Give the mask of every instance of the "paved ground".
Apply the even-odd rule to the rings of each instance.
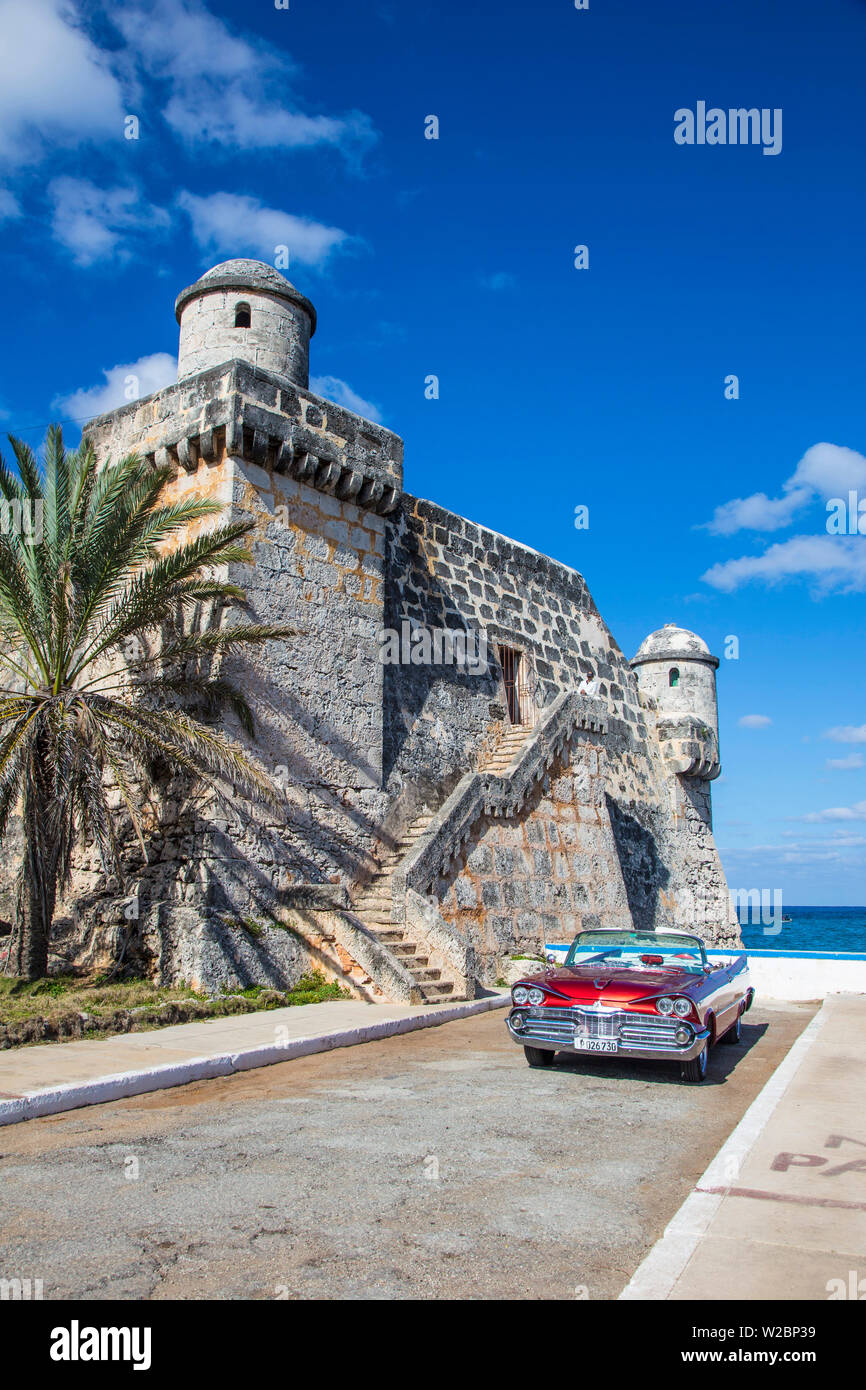
[[[764,1005],[748,1014],[741,1046],[715,1049],[704,1086],[682,1085],[675,1067],[561,1057],[550,1071],[530,1070],[509,1040],[499,1011],[413,1034],[0,1129],[0,1277],[43,1278],[44,1298],[534,1298],[615,1298],[813,1013],[811,1005]]]
[[[395,1024],[395,1031],[420,1019],[427,1022],[452,1012],[478,1012],[509,992],[488,990],[486,1001],[477,1000],[469,1004],[448,1002],[438,1005],[405,1005],[345,1000],[295,1006],[170,1026],[160,1029],[64,1043],[55,1042],[0,1051],[0,1122],[4,1101],[14,1102],[24,1095],[36,1095],[60,1087],[86,1087],[110,1077],[168,1067],[188,1070],[195,1061],[205,1058],[227,1061],[252,1050],[292,1045],[304,1039],[329,1038],[321,1049],[335,1045],[334,1034],[341,1033],[347,1036],[382,1025]],[[225,1075],[244,1068],[227,1066],[203,1072],[192,1067],[194,1077]],[[161,1087],[159,1077],[154,1084],[124,1091],[124,1095]],[[71,1100],[57,1109],[75,1108]]]
[[[830,996],[801,1048],[796,1048],[770,1096],[757,1108],[770,1111],[751,1125],[748,1118],[701,1179],[666,1237],[636,1279],[635,1296],[674,1299],[828,1299],[862,1299],[866,1294],[866,1000],[861,996]]]

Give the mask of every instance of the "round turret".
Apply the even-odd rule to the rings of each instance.
[[[718,716],[715,672],[720,660],[711,654],[706,643],[694,633],[671,623],[647,636],[630,664],[635,671],[641,695],[654,701],[657,713],[659,735],[667,754],[684,775],[716,777],[720,769],[718,749]]]
[[[278,270],[264,262],[237,258],[215,266],[177,296],[175,311],[180,330],[178,373],[179,379],[238,358],[307,388],[309,381],[309,342],[317,324],[314,306]]]

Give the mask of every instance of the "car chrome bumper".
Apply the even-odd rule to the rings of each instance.
[[[562,1051],[586,1057],[614,1057],[663,1061],[688,1061],[698,1056],[710,1036],[709,1029],[693,1030],[693,1038],[687,1043],[680,1045],[672,1040],[624,1039],[613,1033],[591,1038],[592,1041],[616,1041],[617,1045],[615,1052],[596,1051],[575,1046],[573,1032],[569,1035],[561,1026],[561,1018],[554,1029],[545,1030],[543,1017],[528,1018],[526,1026],[520,1029],[513,1028],[510,1013],[506,1020],[510,1037],[515,1043],[548,1051]],[[632,1032],[640,1016],[629,1015]],[[617,1016],[612,1016],[604,1022],[614,1024]],[[525,1015],[526,1010],[517,1010]],[[565,1010],[556,1012],[562,1015]]]

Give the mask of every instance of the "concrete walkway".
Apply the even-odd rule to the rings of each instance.
[[[0,1125],[229,1074],[436,1025],[507,1005],[510,993],[501,990],[470,1002],[406,1006],[346,1000],[304,1005],[171,1026],[157,1030],[118,1035],[99,1040],[34,1045],[0,1052]]]
[[[820,1300],[866,1297],[866,999],[861,995],[834,995],[827,1000],[757,1098],[620,1296],[629,1300]]]

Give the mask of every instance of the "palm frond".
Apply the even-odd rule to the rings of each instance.
[[[67,453],[60,429],[51,428],[41,464],[27,444],[13,438],[14,467],[0,459],[0,508],[42,507],[41,535],[14,525],[0,528],[0,835],[17,805],[21,810],[25,844],[20,903],[29,923],[28,970],[35,967],[33,913],[49,929],[57,891],[71,882],[77,843],[83,839],[97,852],[104,873],[123,881],[131,831],[147,860],[142,808],[160,762],[194,786],[206,785],[222,803],[243,811],[243,803],[265,804],[283,818],[286,800],[256,758],[212,722],[221,710],[232,709],[248,738],[254,735],[253,713],[243,690],[219,671],[225,655],[298,635],[292,626],[235,621],[246,600],[243,588],[228,579],[229,566],[253,562],[245,543],[253,521],[221,522],[222,504],[196,495],[166,500],[170,469],[153,468],[134,454],[100,467],[90,443]],[[142,659],[126,660],[128,638],[145,648]]]

